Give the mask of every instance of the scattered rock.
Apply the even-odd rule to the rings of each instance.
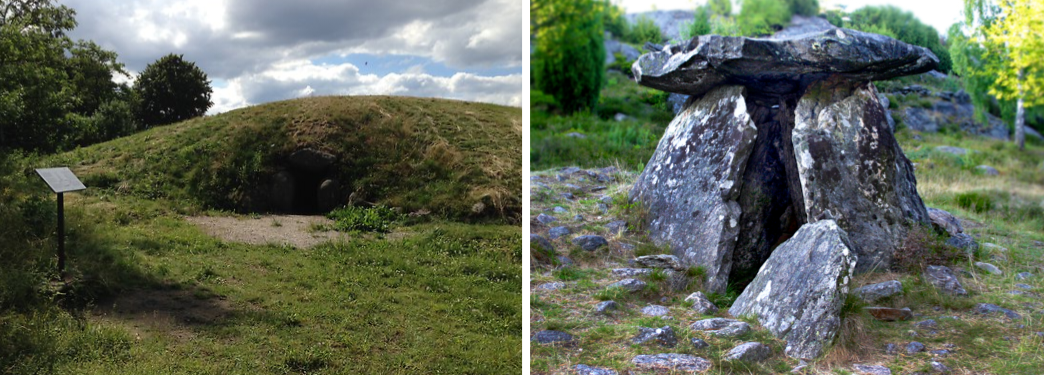
[[[668,269],[672,269],[681,271],[686,270],[679,258],[673,255],[657,254],[659,255],[649,255],[641,256],[635,259],[636,263],[645,267],[651,268]]]
[[[847,293],[850,276],[857,263],[856,255],[850,250],[848,236],[831,219],[803,225],[794,236],[779,246],[762,267],[760,272],[733,304],[729,311],[733,316],[756,315],[760,323],[775,335],[787,341],[786,354],[794,358],[813,359],[821,354],[825,346],[831,343],[840,325],[839,313]]]
[[[584,221],[584,217],[581,215],[578,214],[573,217],[573,221],[580,222]]]
[[[546,345],[555,345],[570,346],[576,343],[573,336],[564,332],[552,330],[544,330],[538,332],[532,336],[531,341],[535,341],[539,344]]]
[[[967,295],[967,292],[953,273],[951,269],[945,266],[928,266],[924,272],[924,276],[928,282],[944,293],[952,295]]]
[[[1002,313],[1010,319],[1020,319],[1021,315],[1011,310],[1003,308],[999,306],[992,304],[980,303],[975,306],[975,311],[980,314],[987,315],[998,313]]]
[[[937,361],[931,361],[930,364],[933,373],[948,374],[952,371],[950,368],[943,364]]]
[[[976,167],[976,170],[986,175],[991,176],[997,176],[999,175],[999,171],[993,167],[991,166],[984,165],[980,165]]]
[[[925,351],[925,347],[922,343],[914,341],[909,343],[905,346],[905,350],[907,354],[915,354],[919,352]]]
[[[1034,288],[1033,287],[1027,284],[1018,283],[1014,286],[1024,289],[1028,289],[1027,290]]]
[[[617,268],[611,270],[611,275],[618,277],[628,277],[630,278],[642,276],[646,276],[650,275],[653,271],[652,269],[644,268]]]
[[[903,112],[903,123],[906,124],[909,129],[916,131],[928,133],[934,133],[938,131],[939,127],[935,120],[932,116],[930,111],[926,109],[915,107],[906,107]]]
[[[530,234],[530,252],[533,259],[540,263],[551,264],[555,254],[555,251],[553,246],[549,240],[537,234]]]
[[[974,264],[976,268],[978,268],[995,275],[1001,275],[1004,273],[998,267],[992,264],[983,262],[975,262]]]
[[[572,239],[572,244],[579,246],[586,251],[594,251],[603,246],[608,246],[608,241],[604,237],[596,235],[582,235]]]
[[[564,236],[572,234],[568,227],[561,226],[551,228],[548,232],[548,236],[553,240],[558,238]]]
[[[957,248],[962,250],[968,254],[973,254],[977,250],[979,246],[973,237],[965,233],[961,233],[954,235],[947,239],[946,244]]]
[[[1009,249],[992,243],[986,243],[981,244],[981,245],[984,250],[990,251],[994,251],[1003,252],[1005,253],[1009,251]]]
[[[771,348],[759,342],[746,342],[733,348],[725,355],[724,360],[730,361],[737,360],[752,362],[759,362],[768,358],[771,354]]]
[[[558,195],[567,200],[575,200],[575,198],[574,194],[567,192],[563,192]]]
[[[937,230],[948,233],[951,237],[963,232],[963,229],[960,223],[960,220],[955,217],[947,211],[929,207],[927,210],[930,219],[933,225]]]
[[[936,321],[932,319],[929,319],[914,323],[914,326],[919,329],[930,330],[939,328],[938,327],[938,325]]]
[[[1028,272],[1021,272],[1016,275],[1016,280],[1022,280],[1033,277],[1034,276],[1032,273]]]
[[[941,357],[945,357],[952,353],[947,349],[937,349],[939,350],[935,350],[929,351],[930,354]]]
[[[642,290],[646,287],[646,283],[640,280],[634,279],[626,279],[613,283],[607,286],[607,288],[620,288],[628,292],[634,293]]]
[[[596,305],[596,312],[603,314],[608,314],[609,312],[618,310],[618,303],[610,300],[611,301],[605,301],[601,302]]]
[[[613,201],[613,197],[609,195],[604,195],[599,198],[599,202],[606,204],[611,204]]]
[[[677,343],[677,339],[672,328],[669,326],[665,326],[660,328],[655,328],[639,327],[639,334],[631,340],[633,344],[642,344],[655,339],[661,346],[668,347],[674,347]]]
[[[898,350],[898,345],[897,345],[893,343],[889,343],[885,345],[885,350],[886,354],[890,355],[894,355],[897,354]]]
[[[790,373],[799,373],[809,365],[805,360],[799,360],[799,364],[792,369],[791,369]]]
[[[968,153],[969,150],[962,148],[951,146],[935,146],[935,151],[944,153],[948,153],[954,155],[962,156]]]
[[[644,369],[690,372],[703,372],[709,370],[712,366],[711,362],[705,359],[687,354],[667,353],[652,355],[639,355],[633,358],[631,362],[638,368]]]
[[[649,305],[642,308],[641,313],[647,316],[664,316],[670,313],[667,307],[659,305]]]
[[[737,337],[745,334],[751,331],[749,324],[742,322],[737,322],[739,323],[734,323],[727,326],[718,330],[710,331],[709,334],[722,337]]]
[[[337,180],[327,179],[320,184],[316,198],[316,204],[321,211],[330,211],[345,203],[341,190],[340,184]]]
[[[703,349],[709,347],[708,343],[701,339],[695,338],[691,338],[691,343],[695,349],[700,350],[698,349]]]
[[[555,213],[568,213],[568,210],[560,206],[556,206],[551,210]]]
[[[569,257],[563,256],[556,256],[556,258],[560,267],[569,267],[574,265],[574,262]]]
[[[886,367],[878,365],[874,365],[854,364],[853,368],[857,373],[867,375],[891,375],[892,373],[890,369]]]
[[[741,321],[733,319],[721,318],[710,318],[701,320],[695,322],[690,325],[690,329],[698,331],[718,330],[734,324],[742,323]]]
[[[587,136],[581,133],[575,132],[571,132],[565,134],[566,137],[580,139],[585,139],[588,137]]]
[[[718,311],[718,307],[712,302],[701,292],[697,291],[686,297],[684,301],[692,303],[692,309],[702,315],[713,315]]]
[[[616,220],[618,221],[613,221],[605,225],[605,226],[609,233],[614,235],[626,233],[628,225],[626,221],[622,220]]]
[[[626,120],[630,118],[630,116],[628,116],[622,113],[618,113],[614,115],[614,120],[617,122],[621,122]]]
[[[870,303],[902,293],[902,284],[897,279],[863,286],[853,291],[858,296],[865,301]]]
[[[536,289],[540,290],[544,290],[551,291],[560,289],[565,287],[566,285],[565,283],[559,282],[548,282],[550,283],[545,283],[538,286],[537,287]]]
[[[913,313],[908,308],[900,309],[885,307],[864,307],[865,312],[866,311],[876,319],[883,321],[905,321],[913,318]]]
[[[537,216],[537,221],[545,225],[548,225],[553,222],[557,221],[557,218],[542,213]]]
[[[577,375],[618,375],[617,371],[611,369],[598,367],[592,367],[580,364],[573,367]]]

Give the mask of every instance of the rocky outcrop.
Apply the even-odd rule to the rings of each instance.
[[[631,199],[640,201],[648,212],[650,239],[660,246],[668,245],[676,255],[689,264],[703,266],[707,272],[706,290],[712,292],[725,292],[732,259],[732,250],[739,232],[740,207],[736,201],[739,194],[739,182],[758,131],[747,113],[744,88],[728,86],[713,90],[691,104],[670,123],[646,169],[637,180],[631,192]]]
[[[832,74],[838,74],[849,80],[861,81],[882,80],[900,76],[926,72],[938,65],[938,58],[925,48],[910,45],[888,37],[846,29],[832,29],[781,39],[763,39],[706,35],[695,38],[687,43],[666,47],[661,51],[642,55],[632,67],[632,73],[639,84],[669,92],[699,96],[721,85],[738,85],[757,87],[759,91],[781,95],[800,91],[804,83],[815,81]]]
[[[776,249],[755,278],[734,303],[728,312],[734,316],[755,315],[763,327],[787,341],[786,354],[794,358],[809,359],[818,357],[834,338],[840,326],[839,312],[847,295],[852,272],[856,266],[857,257],[852,250],[852,245],[844,231],[833,220],[822,220],[802,227],[794,236]]]
[[[873,84],[848,81],[835,76],[810,85],[797,104],[793,141],[801,187],[806,223],[827,219],[834,220],[849,234],[859,259],[858,272],[889,267],[893,253],[906,237],[907,228],[915,224],[928,224],[929,216],[917,192],[913,168],[888,128]]]

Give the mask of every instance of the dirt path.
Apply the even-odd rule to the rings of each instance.
[[[348,239],[346,234],[334,231],[316,231],[312,229],[314,225],[332,224],[332,220],[319,216],[287,215],[265,215],[258,217],[186,216],[186,220],[198,226],[208,234],[232,242],[240,242],[252,244],[286,244],[301,248],[308,248],[326,241],[338,239]]]

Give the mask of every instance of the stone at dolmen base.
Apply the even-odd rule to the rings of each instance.
[[[888,268],[911,226],[930,223],[928,214],[918,194],[912,165],[893,136],[873,81],[930,71],[939,61],[930,51],[883,36],[844,29],[831,28],[798,35],[778,35],[775,40],[706,35],[641,56],[631,69],[640,85],[691,96],[683,110],[677,113],[630,194],[647,211],[648,236],[657,246],[668,246],[685,265],[705,268],[704,291],[720,294],[729,283],[744,283],[753,278],[777,247],[807,223],[833,219],[851,240],[850,248],[857,256],[856,272]]]
[[[823,353],[824,347],[832,342],[840,326],[839,314],[847,294],[852,273],[857,263],[857,257],[851,249],[851,244],[845,232],[832,220],[824,220],[801,227],[794,236],[782,244],[776,249],[755,278],[734,303],[728,312],[734,316],[755,315],[761,324],[775,335],[787,341],[786,354],[791,357],[803,359],[813,359]]]
[[[631,198],[643,203],[648,212],[648,226],[651,240],[658,245],[669,245],[673,252],[686,263],[703,266],[706,271],[705,289],[709,292],[724,292],[727,285],[733,246],[739,233],[740,206],[736,201],[739,192],[738,185],[757,131],[747,112],[743,88],[734,86],[717,88],[691,104],[670,123],[646,169],[637,180],[631,192]]]

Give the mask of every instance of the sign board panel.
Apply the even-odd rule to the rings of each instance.
[[[61,193],[73,191],[85,190],[86,188],[80,180],[73,174],[69,168],[65,167],[59,168],[48,168],[36,169],[36,171],[41,177],[55,193]]]

